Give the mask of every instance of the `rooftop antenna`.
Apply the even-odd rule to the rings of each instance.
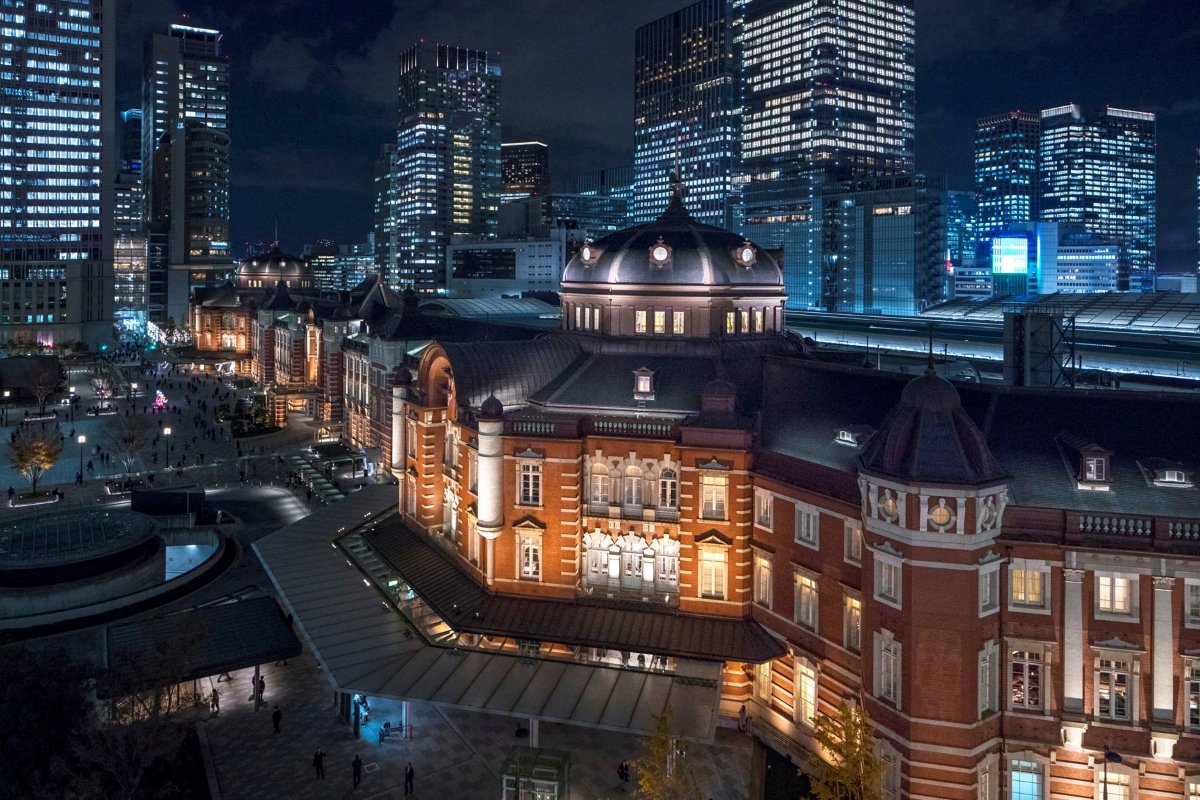
[[[274,222],[274,238],[273,245],[278,247],[279,242],[278,227],[278,222],[277,218]]]

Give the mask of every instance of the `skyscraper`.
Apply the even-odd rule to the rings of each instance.
[[[0,341],[16,340],[51,345],[77,339],[96,349],[112,338],[112,189],[116,166],[114,88],[114,2],[110,0],[44,0],[7,8],[0,26],[0,49],[4,66],[0,73],[0,124],[6,144],[0,168],[4,176],[0,191]]]
[[[141,163],[141,109],[128,109],[120,113],[119,130],[119,168],[114,186],[113,255],[114,297],[113,316],[114,326],[123,336],[139,338],[145,334],[147,297],[146,270],[147,242],[144,232],[144,200]]]
[[[394,143],[383,144],[374,165],[373,176],[373,227],[375,271],[385,275],[394,270],[392,250],[392,233],[395,226],[394,207],[391,176],[392,166],[395,157],[396,147]]]
[[[499,105],[500,67],[496,56],[483,51],[420,41],[400,55],[398,126],[395,151],[391,158],[389,201],[390,262],[385,265],[385,281],[394,288],[413,286],[419,292],[435,292],[445,285],[446,247],[456,235],[494,235],[501,177],[501,139]]]
[[[976,122],[975,155],[975,180],[979,209],[979,233],[986,235],[1012,224],[1024,223],[1037,219],[1038,185],[1038,158],[1041,123],[1039,114],[1032,112],[1014,111],[982,118]]]
[[[175,24],[164,34],[152,34],[146,44],[142,91],[142,169],[150,250],[148,299],[150,321],[186,320],[190,289],[217,284],[232,267],[229,240],[230,211],[229,200],[230,138],[228,132],[229,96],[229,61],[221,52],[221,34],[218,30]]]
[[[826,308],[838,282],[838,263],[822,258],[820,191],[826,181],[894,175],[913,171],[914,161],[915,0],[754,0],[746,10],[742,41],[744,115],[742,136],[744,232],[761,245],[785,250],[783,268],[790,307]]]
[[[741,106],[738,89],[738,59],[735,43],[740,27],[740,10],[746,0],[702,0],[639,28],[635,37],[634,132],[634,189],[630,220],[635,224],[653,220],[666,208],[670,195],[670,173],[679,168],[686,192],[686,204],[696,220],[728,228],[734,225]]]
[[[1087,119],[1078,105],[1070,104],[1042,111],[1039,165],[1039,218],[1046,222],[1081,222],[1088,231],[1119,243],[1122,249],[1119,287],[1123,290],[1152,291],[1154,287],[1156,252],[1155,114],[1107,107]]]
[[[533,196],[546,196],[550,190],[550,181],[548,147],[544,143],[534,141],[530,142],[503,143],[501,151],[502,165],[502,185],[500,202],[505,203],[523,199]]]

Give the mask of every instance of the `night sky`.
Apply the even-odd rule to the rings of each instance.
[[[232,69],[233,241],[238,255],[243,241],[271,240],[277,221],[282,245],[292,251],[321,237],[344,242],[364,241],[371,224],[370,174],[380,146],[395,133],[396,54],[419,38],[500,52],[502,71],[502,123],[506,142],[537,138],[549,144],[555,185],[569,189],[577,172],[631,162],[634,28],[688,4],[686,0],[501,0],[268,0],[259,3],[242,0],[118,0],[119,108],[139,106],[142,45],[149,31],[163,31],[186,10],[192,24],[221,29]],[[917,83],[917,158],[919,170],[948,174],[951,188],[972,189],[973,124],[976,117],[1018,108],[1035,110],[1075,100],[1089,110],[1105,104],[1158,112],[1159,266],[1163,272],[1196,268],[1194,154],[1200,139],[1200,0],[918,0]]]

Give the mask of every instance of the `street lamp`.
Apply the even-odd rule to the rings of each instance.
[[[138,382],[131,382],[131,399],[136,398],[138,387]]]
[[[164,443],[164,467],[169,469],[169,450],[167,442],[167,437],[171,436],[172,428],[168,426],[163,429]]]
[[[3,406],[3,423],[6,428],[8,423],[7,418],[7,410],[11,392],[8,388],[3,391],[4,408]]]
[[[76,387],[72,385],[69,389],[68,405],[71,413],[71,421],[75,422],[75,399]]]
[[[83,476],[83,457],[84,445],[86,442],[86,436],[80,433],[77,437],[77,441],[79,445],[79,470],[78,474],[82,482]]]
[[[1109,763],[1121,763],[1123,759],[1121,755],[1111,750],[1105,744],[1104,753],[1104,783],[1103,800],[1108,800],[1108,767]]]

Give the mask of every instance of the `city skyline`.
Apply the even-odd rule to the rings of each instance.
[[[359,242],[371,226],[371,166],[394,123],[395,66],[399,51],[421,38],[501,52],[505,68],[501,121],[505,140],[540,139],[554,151],[556,189],[567,188],[577,172],[609,167],[633,159],[633,53],[635,28],[682,8],[687,3],[652,0],[625,14],[614,14],[608,3],[580,3],[568,18],[544,3],[527,3],[528,8],[467,9],[459,4],[354,2],[350,15],[341,6],[283,3],[289,11],[268,22],[209,1],[188,6],[193,22],[225,30],[238,100],[232,111],[233,136],[239,143],[233,170],[233,241],[269,239],[277,220],[284,245],[295,249],[316,237]],[[1050,107],[1067,99],[1093,109],[1107,104],[1159,114],[1159,269],[1168,272],[1195,267],[1195,185],[1191,170],[1200,123],[1200,95],[1187,78],[1200,70],[1200,23],[1182,15],[1186,4],[1164,0],[1146,5],[1123,0],[1089,4],[993,2],[984,6],[952,0],[931,4],[926,0],[917,7],[917,166],[920,171],[947,174],[951,189],[971,188],[975,118],[1011,110]],[[159,0],[120,7],[118,109],[138,90],[130,81],[145,33],[179,19],[178,6]]]

